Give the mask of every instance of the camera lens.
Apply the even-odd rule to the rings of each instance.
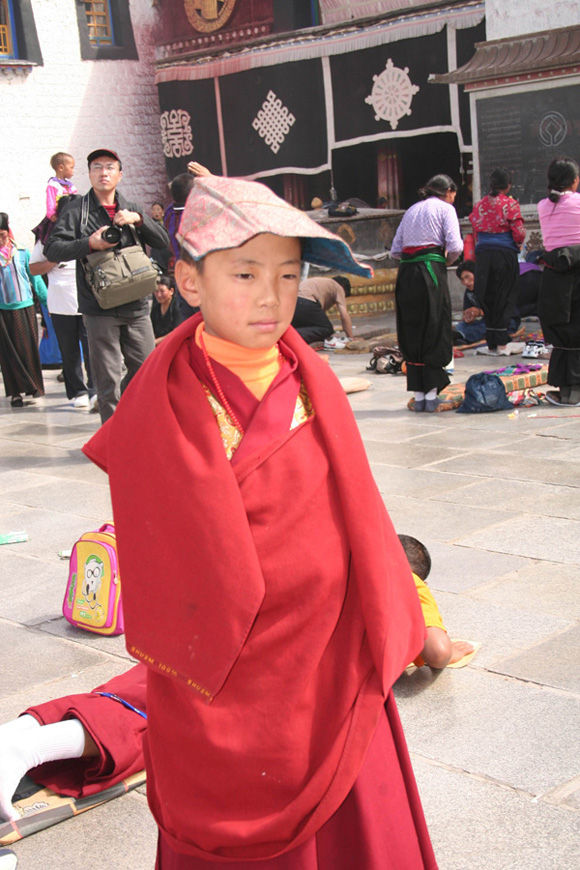
[[[106,229],[102,232],[102,238],[106,241],[112,244],[118,244],[121,239],[121,229],[116,226],[112,225]]]

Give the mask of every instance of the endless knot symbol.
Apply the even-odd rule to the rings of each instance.
[[[187,17],[193,27],[198,31],[204,33],[208,33],[216,31],[225,25],[234,10],[236,0],[184,0],[184,6]]]
[[[172,110],[163,112],[160,119],[161,133],[163,145],[163,152],[166,157],[179,157],[188,155],[193,152],[192,135],[192,130],[190,124],[190,117],[189,113],[183,110],[173,109]]]
[[[252,126],[271,149],[276,155],[284,141],[296,119],[276,96],[274,92],[270,90],[261,108],[252,122]]]
[[[371,94],[364,101],[375,109],[375,120],[388,120],[393,130],[398,126],[398,120],[405,115],[411,115],[410,106],[414,95],[419,91],[419,87],[411,84],[408,74],[408,68],[401,69],[393,66],[393,60],[389,59],[383,72],[378,76],[373,76],[374,83]]]
[[[546,114],[541,121],[539,127],[539,137],[542,144],[549,147],[561,145],[567,134],[567,122],[563,115],[556,111],[553,111]]]

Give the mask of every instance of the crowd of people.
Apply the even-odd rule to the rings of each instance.
[[[463,319],[452,326],[446,267],[459,259],[464,248],[457,216],[453,206],[457,185],[446,175],[432,177],[420,192],[421,200],[405,213],[391,246],[391,255],[401,260],[396,286],[397,337],[407,365],[407,389],[415,393],[414,410],[432,412],[438,408],[438,394],[450,382],[446,369],[453,356],[453,345],[486,342],[481,351],[493,356],[510,356],[510,337],[518,328],[520,317],[538,312],[545,341],[552,346],[547,382],[558,390],[548,390],[545,398],[555,406],[580,406],[580,247],[580,196],[577,192],[579,177],[578,163],[570,157],[557,158],[548,166],[548,196],[537,204],[544,249],[533,256],[534,262],[519,263],[526,232],[519,204],[510,194],[512,173],[500,167],[491,173],[489,192],[475,205],[469,217],[475,236],[475,260],[461,261],[456,273],[466,289],[463,305]]]
[[[340,239],[258,183],[213,176],[192,166],[189,193],[155,218],[117,191],[123,168],[117,152],[100,148],[87,156],[91,189],[83,198],[68,190],[37,260],[39,274],[75,262],[77,305],[61,286],[57,333],[78,345],[86,327],[90,364],[84,381],[78,354],[66,354],[65,381],[68,397],[96,396],[103,424],[82,450],[109,478],[122,574],[127,649],[141,663],[135,671],[92,693],[33,709],[0,729],[0,814],[11,817],[11,791],[25,769],[57,760],[84,758],[81,767],[66,767],[70,792],[79,794],[93,775],[104,783],[144,762],[148,775],[148,800],[159,829],[157,870],[201,870],[218,862],[230,870],[242,870],[250,861],[261,870],[350,870],[364,854],[367,865],[392,870],[437,870],[391,688],[410,661],[440,668],[473,652],[470,643],[451,643],[426,582],[430,560],[423,544],[397,537],[371,472],[352,410],[333,372],[308,345],[316,329],[328,329],[325,312],[332,297],[347,335],[353,332],[346,306],[349,280],[300,286],[302,261],[363,278],[371,275]],[[446,268],[463,252],[452,178],[437,174],[421,189],[421,201],[407,211],[395,235],[391,252],[401,260],[396,289],[398,335],[417,412],[436,411],[438,393],[447,385],[453,340]],[[549,197],[538,205],[546,252],[539,303],[543,329],[555,348],[550,362],[551,401],[564,406],[580,403],[580,321],[578,164],[567,158],[550,164]],[[471,213],[477,236],[474,285],[490,354],[505,351],[523,224],[505,172],[495,172],[489,192]],[[42,392],[33,293],[47,295],[2,213],[0,220],[0,360],[7,393],[15,407]],[[82,260],[91,252],[133,245],[135,237],[152,248],[172,251],[174,278],[159,275],[152,314],[145,298],[103,311],[87,285]],[[111,225],[120,232],[116,242],[106,240]],[[290,330],[298,312],[307,321]],[[132,717],[146,711],[146,726]]]

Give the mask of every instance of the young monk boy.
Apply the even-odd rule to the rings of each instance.
[[[411,536],[399,534],[399,538],[410,565],[420,602],[425,624],[426,634],[424,645],[420,655],[413,662],[418,667],[427,665],[435,669],[442,669],[448,665],[459,661],[474,650],[473,645],[465,641],[451,641],[446,630],[436,602],[430,590],[425,581],[430,572],[431,566],[431,558],[428,550],[419,540]]]
[[[215,177],[197,178],[180,227],[182,255],[175,268],[181,294],[202,311],[168,336],[134,377],[115,413],[83,449],[109,475],[122,574],[127,646],[147,667],[147,730],[145,745],[149,803],[160,830],[156,870],[206,870],[216,864],[234,870],[302,870],[435,870],[433,855],[390,686],[423,646],[424,625],[409,567],[374,482],[348,401],[332,370],[289,327],[297,297],[301,258],[337,270],[365,274],[342,242],[259,184]]]

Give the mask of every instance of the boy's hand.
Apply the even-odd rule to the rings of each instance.
[[[474,646],[466,641],[453,641],[452,644],[451,656],[449,660],[449,664],[457,662],[474,651]]]
[[[212,174],[206,167],[199,163],[195,161],[190,161],[187,165],[187,171],[191,174],[195,176],[208,176]]]

